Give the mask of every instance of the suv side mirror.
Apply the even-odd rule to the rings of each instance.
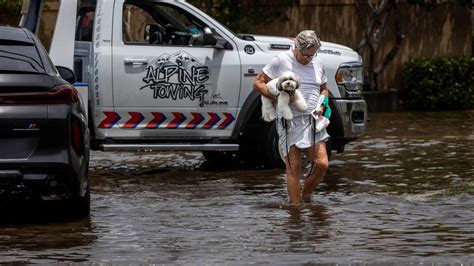
[[[70,69],[66,67],[60,66],[56,66],[56,68],[58,71],[62,79],[63,79],[68,82],[72,84],[76,82],[76,77],[73,71]]]

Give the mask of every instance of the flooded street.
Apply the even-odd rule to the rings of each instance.
[[[285,264],[292,263],[338,263],[377,262],[418,263],[425,262],[474,263],[474,110],[464,112],[370,114],[369,130],[361,139],[347,146],[343,154],[333,154],[329,172],[313,197],[313,203],[297,206],[287,204],[286,182],[284,170],[214,169],[206,165],[200,153],[159,154],[141,153],[114,153],[92,152],[91,164],[92,196],[91,218],[87,220],[56,220],[36,223],[0,224],[0,262],[50,263],[55,262],[91,262],[209,264],[216,263],[240,264],[257,263]]]

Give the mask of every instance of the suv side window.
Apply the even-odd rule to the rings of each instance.
[[[125,44],[156,45],[181,46],[202,46],[204,24],[185,11],[174,6],[158,3],[139,4],[125,3],[123,7],[122,32],[122,38]]]

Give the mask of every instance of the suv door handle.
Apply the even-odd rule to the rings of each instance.
[[[124,60],[124,64],[127,65],[146,65],[148,64],[148,60],[144,58],[125,58]]]

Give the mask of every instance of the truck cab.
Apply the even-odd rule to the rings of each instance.
[[[89,126],[91,131],[93,148],[105,151],[114,150],[138,150],[159,151],[182,150],[202,151],[208,160],[238,155],[243,161],[270,167],[281,165],[277,147],[278,142],[274,123],[265,123],[261,118],[260,97],[251,86],[257,74],[276,54],[292,48],[293,38],[235,34],[196,7],[182,0],[78,0],[60,2],[50,53],[54,62],[74,69],[80,82],[76,84],[88,103]],[[330,94],[330,102],[333,112],[328,130],[331,137],[329,150],[343,151],[346,143],[356,139],[365,131],[367,112],[366,102],[361,98],[362,74],[362,59],[356,52],[345,46],[324,42],[318,54],[325,66]],[[32,0],[22,21],[23,25],[34,31],[38,29],[42,0]]]

